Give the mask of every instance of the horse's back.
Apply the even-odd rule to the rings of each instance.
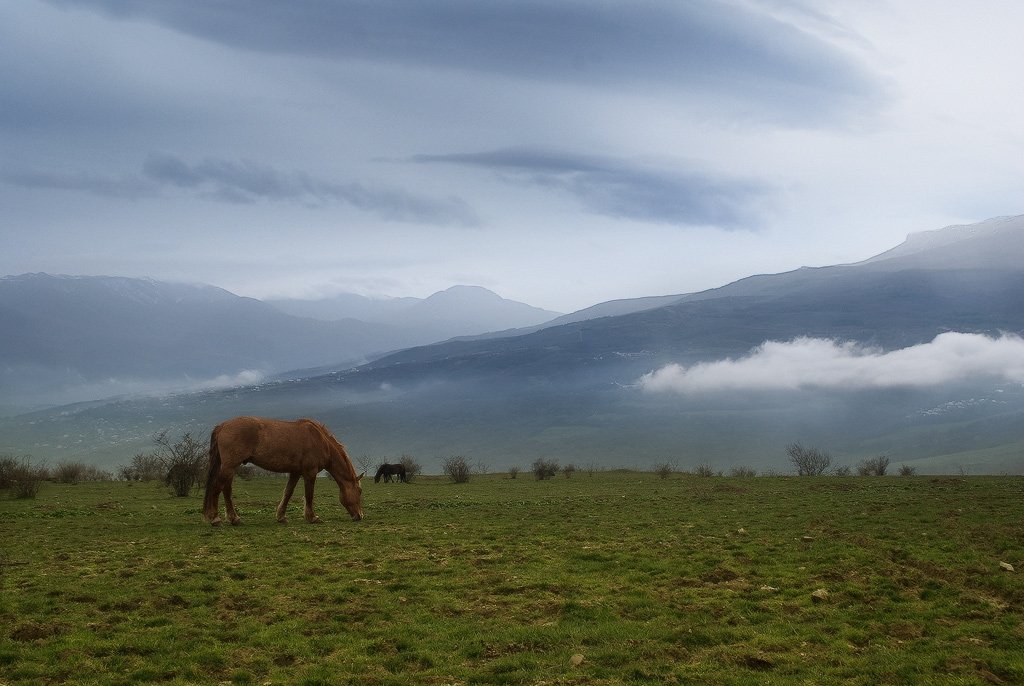
[[[250,449],[254,447],[259,443],[262,425],[268,420],[256,417],[242,416],[222,422],[215,427],[212,433],[222,452]]]
[[[215,427],[214,432],[223,459],[239,464],[248,461],[271,471],[293,471],[305,465],[311,460],[317,461],[324,452],[320,425],[312,420],[302,419],[293,421],[244,416],[224,421]]]

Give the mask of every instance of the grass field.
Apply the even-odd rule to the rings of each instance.
[[[0,499],[0,684],[98,683],[371,684],[999,684],[1024,683],[1024,479],[1017,477],[705,478],[602,471],[546,481],[488,475],[458,486],[435,478],[404,485],[364,484],[365,520],[355,524],[343,513],[333,481],[320,480],[316,503],[324,525],[305,524],[296,497],[284,526],[272,514],[284,482],[274,479],[236,480],[235,499],[246,524],[213,529],[200,520],[200,494],[181,500],[157,484],[93,483],[44,486],[35,500]]]

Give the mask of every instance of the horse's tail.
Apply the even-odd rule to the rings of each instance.
[[[218,494],[214,487],[215,481],[219,473],[221,465],[221,457],[217,438],[219,434],[216,427],[211,433],[209,448],[209,460],[208,475],[205,492],[204,507],[204,512],[216,511],[216,499]]]

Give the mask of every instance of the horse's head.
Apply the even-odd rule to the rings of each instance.
[[[365,473],[356,476],[355,480],[338,479],[341,502],[354,521],[361,521],[363,514],[361,484],[361,480]]]

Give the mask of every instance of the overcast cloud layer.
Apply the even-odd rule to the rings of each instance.
[[[820,389],[838,391],[853,391],[871,389],[928,387],[968,381],[991,380],[1002,382],[1024,382],[1024,339],[1010,334],[995,339],[981,334],[945,333],[936,337],[932,342],[887,352],[865,347],[855,343],[813,338],[801,338],[788,342],[769,341],[758,347],[746,357],[699,364],[689,367],[672,364],[643,376],[639,384],[645,391],[687,394],[740,391],[792,391]]]
[[[572,0],[325,2],[318,0],[23,0],[0,6],[0,238],[0,273],[112,274],[207,282],[250,296],[315,296],[342,292],[424,296],[458,283],[478,284],[538,306],[567,312],[609,299],[695,291],[755,273],[864,259],[900,242],[906,233],[1024,212],[1024,137],[1016,116],[1024,107],[1018,29],[1024,22],[1024,5],[1006,0],[937,7],[923,0],[862,3],[762,0],[587,2]]]

